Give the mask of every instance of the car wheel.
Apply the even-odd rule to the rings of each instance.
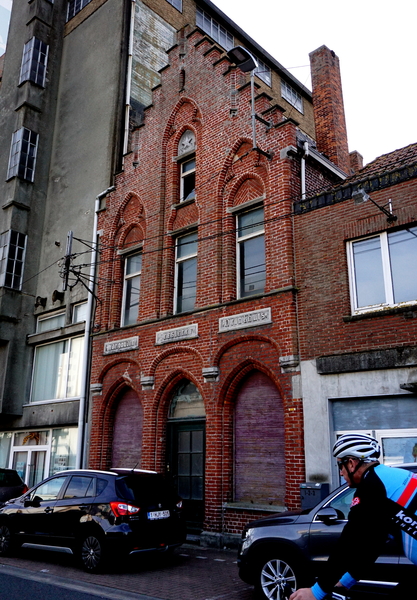
[[[256,587],[258,594],[261,598],[267,598],[270,600],[284,600],[299,587],[299,581],[294,566],[288,560],[273,554],[264,558],[259,564]]]
[[[12,539],[12,535],[10,530],[8,526],[4,524],[0,524],[0,556],[4,556],[10,553],[11,549]]]
[[[96,573],[101,571],[105,563],[105,554],[102,541],[99,536],[92,533],[85,536],[82,540],[80,546],[80,558],[83,568],[90,573]]]

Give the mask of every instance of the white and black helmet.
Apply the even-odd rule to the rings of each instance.
[[[333,446],[333,454],[335,458],[340,459],[347,457],[354,457],[363,460],[373,459],[377,460],[380,455],[380,445],[376,439],[367,435],[366,434],[354,434],[345,434],[341,436]]]

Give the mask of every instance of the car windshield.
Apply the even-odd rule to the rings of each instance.
[[[124,498],[140,504],[145,504],[159,502],[163,499],[171,498],[172,492],[167,484],[166,480],[160,475],[151,474],[149,475],[138,475],[134,473],[118,477],[116,481],[116,488],[119,495]]]
[[[18,474],[14,471],[0,471],[0,487],[17,486],[21,485],[22,481]]]

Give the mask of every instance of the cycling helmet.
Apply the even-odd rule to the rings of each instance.
[[[343,434],[333,446],[333,454],[335,458],[340,459],[347,457],[353,457],[365,461],[369,459],[378,459],[380,455],[380,447],[378,441],[373,437],[363,434]]]

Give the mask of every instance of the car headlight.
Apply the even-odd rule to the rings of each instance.
[[[243,551],[249,547],[252,543],[254,535],[254,529],[252,528],[248,528],[250,529],[245,530],[242,535],[242,551]]]

